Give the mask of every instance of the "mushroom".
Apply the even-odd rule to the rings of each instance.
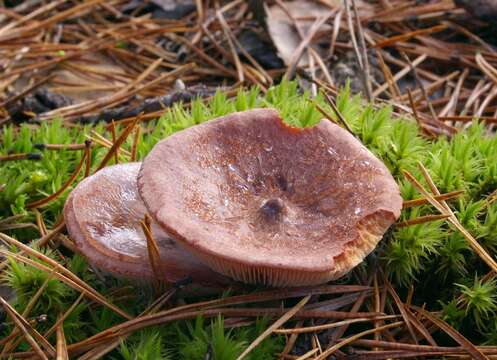
[[[160,251],[159,274],[154,273],[149,258],[146,238],[139,223],[144,217],[146,209],[137,191],[136,180],[141,163],[129,163],[107,167],[82,181],[72,192],[66,202],[64,209],[64,215],[68,231],[76,246],[88,259],[90,263],[111,273],[139,279],[151,279],[159,275],[162,280],[174,282],[190,277],[195,282],[204,284],[227,283],[227,279],[215,273],[193,256],[181,248],[154,223],[150,226]]]
[[[271,109],[257,109],[249,111],[234,113],[176,133],[158,143],[144,160],[138,178],[139,191],[149,212],[166,232],[217,272],[247,283],[257,283],[280,287],[318,284],[341,277],[362,261],[375,247],[391,224],[400,216],[402,201],[398,186],[384,164],[378,159],[350,133],[329,121],[321,120],[315,127],[302,129],[291,127],[283,122],[276,111]]]

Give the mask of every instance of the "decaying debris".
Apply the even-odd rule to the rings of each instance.
[[[72,104],[72,100],[68,97],[64,95],[52,92],[45,88],[40,88],[16,101],[7,105],[7,110],[9,115],[14,122],[19,123],[27,121],[35,121],[37,115],[42,113]]]
[[[136,104],[116,107],[102,110],[100,113],[93,115],[88,115],[80,117],[77,121],[84,123],[95,123],[99,121],[109,122],[113,120],[119,120],[127,118],[135,117],[142,113],[146,114],[159,111],[180,102],[187,103],[196,98],[205,98],[213,95],[217,89],[203,85],[197,85],[187,88],[175,90],[167,95],[144,99]]]

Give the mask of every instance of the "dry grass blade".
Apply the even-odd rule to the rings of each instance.
[[[308,359],[312,356],[317,352],[320,350],[317,348],[309,350],[307,353],[306,353],[301,356],[294,358],[297,360],[304,360]]]
[[[387,82],[390,92],[396,97],[394,98],[398,98],[401,96],[401,92],[398,86],[393,77],[391,70],[385,62],[384,58],[380,49],[375,51],[379,62],[379,65],[383,73],[383,75]]]
[[[52,240],[56,238],[65,227],[65,223],[63,220],[59,220],[59,221],[51,231],[47,231],[47,233],[35,241],[35,245],[39,247],[43,247]]]
[[[371,348],[375,347],[377,348],[393,350],[402,350],[424,352],[442,352],[456,354],[463,354],[467,352],[461,347],[449,347],[443,346],[421,345],[407,344],[409,343],[394,342],[380,341],[365,339],[359,339],[354,341],[354,345]],[[490,346],[482,346],[478,349],[486,354],[490,354],[497,353],[497,348]]]
[[[357,313],[362,306],[367,297],[366,293],[362,293],[358,299],[356,301],[350,310],[351,313]],[[345,333],[348,328],[349,324],[343,324],[335,330],[331,338],[331,341],[335,341],[339,338]]]
[[[394,81],[397,82],[405,76],[411,71],[411,67],[408,65],[394,75],[393,78]],[[381,94],[386,90],[388,89],[388,83],[385,83],[377,88],[373,93],[373,97],[377,97]],[[424,54],[419,56],[419,57],[412,61],[412,67],[416,67],[420,64],[427,59],[427,55]]]
[[[337,12],[337,13],[334,20],[333,21],[333,28],[332,37],[330,42],[330,46],[329,50],[328,57],[332,57],[334,55],[337,39],[340,31],[341,19],[343,12],[342,10],[341,10]]]
[[[333,14],[333,12],[329,12],[318,19],[314,22],[305,37],[299,45],[292,56],[290,60],[286,74],[287,78],[292,79],[295,74],[296,69],[300,59],[305,49],[307,48],[319,29]]]
[[[9,98],[2,102],[0,102],[0,108],[4,107],[9,104],[13,103],[20,99],[21,99],[25,96],[50,80],[54,77],[53,75],[49,75],[39,80],[38,80],[18,94],[10,98]]]
[[[370,289],[370,287],[358,285],[324,285],[320,286],[283,289],[269,290],[253,294],[240,295],[195,303],[177,307],[169,310],[168,313],[175,313],[195,309],[205,309],[223,306],[243,304],[256,303],[293,298],[309,295],[338,294],[360,292],[363,294]]]
[[[138,146],[140,141],[141,135],[141,126],[137,126],[134,132],[133,141],[131,152],[130,162],[131,161],[136,161],[137,157]]]
[[[379,42],[374,45],[376,48],[380,48],[384,47],[389,46],[398,42],[401,42],[420,35],[429,34],[442,31],[446,29],[447,25],[442,24],[440,25],[436,25],[430,28],[420,29],[391,37],[386,39]]]
[[[13,224],[5,224],[2,226],[0,226],[0,231],[4,231],[18,229],[22,229],[31,228],[36,230],[40,230],[39,229],[36,224],[30,223],[17,223]]]
[[[433,315],[427,311],[419,307],[412,306],[418,313],[433,323],[451,337],[458,343],[470,354],[472,358],[480,360],[489,360],[489,358],[483,353],[474,345],[462,335],[452,327],[444,321]]]
[[[243,66],[240,60],[238,55],[230,33],[229,26],[223,16],[222,11],[216,11],[216,15],[222,28],[227,41],[230,48],[231,53],[234,60],[237,71],[238,76],[238,80],[242,83],[244,82],[244,73]]]
[[[497,199],[497,189],[496,189],[486,197],[485,201],[486,203],[486,207],[487,207],[494,203]]]
[[[113,121],[112,119],[110,128],[111,132],[112,139],[112,143],[113,145],[116,141],[117,137],[116,132],[116,127],[114,119]],[[116,148],[115,152],[114,150],[114,163],[117,164],[119,163],[119,148]]]
[[[323,92],[324,95],[326,100],[334,112],[340,122],[345,128],[350,133],[355,136],[356,136],[346,120],[340,112],[333,99],[325,92]]]
[[[170,288],[159,297],[151,304],[141,313],[138,315],[141,316],[158,312],[163,305],[177,292],[177,288]]]
[[[360,56],[362,59],[361,73],[366,94],[367,99],[370,101],[374,100],[372,92],[371,78],[370,73],[370,68],[366,44],[365,39],[364,32],[358,12],[356,2],[355,0],[351,0],[355,19],[358,32],[359,36],[359,46]],[[345,6],[348,6],[348,0],[345,1]]]
[[[0,155],[0,162],[7,161],[31,160],[37,161],[42,159],[42,155],[39,153],[18,153],[20,154]]]
[[[405,323],[403,321],[399,321],[394,323],[385,325],[375,328],[361,332],[343,340],[332,346],[327,349],[316,358],[316,360],[324,360],[344,346],[345,346],[364,336],[371,334],[400,326]]]
[[[21,315],[17,313],[17,312],[4,298],[0,296],[0,302],[13,321],[23,334],[25,338],[29,343],[40,358],[44,359],[48,359],[47,355],[46,355],[38,344],[38,342],[42,345],[51,357],[55,356],[55,350],[48,341],[35,330],[31,326]]]
[[[393,298],[396,305],[400,312],[410,334],[416,345],[417,343],[418,345],[418,340],[411,323],[410,318],[408,314],[408,310],[402,302],[398,295],[387,280],[385,278],[385,285],[392,298]],[[432,340],[434,339],[429,339]]]
[[[30,203],[25,206],[29,209],[37,208],[47,204],[57,198],[66,191],[69,186],[73,183],[81,171],[85,162],[87,155],[85,151],[82,156],[80,161],[70,178],[63,184],[59,190],[52,194],[44,198]]]
[[[399,228],[404,227],[412,226],[434,221],[437,221],[449,218],[451,216],[448,214],[437,214],[435,215],[427,215],[418,217],[397,223],[395,226]]]
[[[91,171],[92,160],[91,153],[92,141],[90,140],[85,140],[85,144],[84,142],[85,148],[85,155],[86,161],[84,175],[85,178],[89,176]]]
[[[0,36],[1,41],[13,39],[19,37],[24,34],[30,31],[34,31],[48,26],[49,25],[57,22],[83,10],[94,6],[97,4],[102,2],[104,0],[91,0],[84,3],[74,6],[67,10],[59,12],[55,15],[40,22],[36,22],[23,28],[19,29],[14,29],[10,32],[8,32],[4,35]]]
[[[41,235],[44,236],[48,234],[48,229],[42,215],[38,209],[33,209],[33,213],[35,214],[36,224]]]
[[[289,310],[282,308],[217,308],[212,309],[178,312],[167,310],[155,314],[147,315],[135,318],[114,326],[80,342],[69,345],[69,350],[78,352],[114,338],[122,336],[147,327],[173,322],[174,321],[192,319],[201,316],[208,318],[220,315],[227,317],[255,317],[268,316],[272,317],[284,315]],[[293,316],[297,319],[309,319],[313,318],[332,319],[346,319],[383,316],[385,314],[370,312],[362,312],[354,313],[335,311],[304,310],[299,309]]]
[[[437,359],[445,359],[446,356],[449,357],[453,355],[458,355],[446,351],[438,352],[424,351],[426,352],[419,351],[397,350],[375,350],[371,351],[361,351],[356,355],[358,359],[377,360],[405,359],[412,359],[410,358],[418,359],[422,358]]]
[[[345,13],[347,20],[347,25],[350,36],[351,43],[356,56],[357,62],[360,68],[363,69],[363,62],[362,64],[363,59],[360,52],[357,42],[356,36],[355,34],[355,30],[352,19],[352,15],[350,11],[350,4],[349,0],[344,0],[344,5]]]
[[[280,355],[281,358],[287,358],[288,354],[292,351],[298,338],[299,334],[297,333],[292,333],[287,340],[284,348]],[[304,323],[304,321],[303,320],[299,320],[295,325],[296,328],[302,327]]]
[[[482,116],[478,116],[474,115],[476,116],[443,116],[439,117],[439,120],[444,121],[449,121],[462,122],[466,123],[475,121],[476,120],[486,123],[493,124],[497,123],[497,117]]]
[[[348,294],[345,294],[338,297],[334,297],[328,300],[316,301],[310,304],[306,305],[306,309],[332,310],[338,310],[346,307],[350,305],[354,304],[361,294],[359,293],[352,293]],[[369,291],[367,293],[369,295],[373,292]],[[379,312],[381,311],[376,311]]]
[[[149,82],[139,86],[134,83],[131,83],[129,88],[97,101],[92,101],[84,103],[78,104],[78,107],[74,108],[66,107],[66,110],[61,114],[59,109],[42,114],[39,118],[41,120],[48,120],[56,116],[62,116],[67,120],[73,120],[83,114],[91,112],[98,108],[104,108],[117,105],[129,99],[134,95],[158,84],[168,79],[172,79],[191,69],[195,68],[195,64],[192,63],[183,65],[170,72],[161,74],[157,78],[150,81]],[[148,75],[145,71],[142,75]]]
[[[482,53],[477,53],[475,56],[475,60],[478,65],[482,71],[484,73],[495,83],[497,84],[497,69],[496,69],[489,63],[485,60],[485,58],[480,54]]]
[[[364,347],[370,348],[374,346],[384,349],[390,349],[388,350],[357,351],[358,358],[361,358],[374,360],[406,358],[416,358],[425,357],[433,359],[436,358],[454,357],[459,358],[469,358],[466,351],[460,347],[438,347],[423,345],[414,345],[401,343],[378,341],[360,339],[354,342],[354,345]],[[483,346],[478,348],[484,353],[489,356],[489,358],[494,359],[497,352],[495,349],[489,346]]]
[[[374,287],[373,296],[373,304],[370,305],[370,309],[375,309],[372,311],[378,312],[382,312],[384,309],[381,308],[381,299],[379,286],[378,281],[378,275],[376,270],[373,275],[373,289]],[[382,325],[382,321],[375,320],[373,324],[375,328],[377,328]],[[379,340],[381,339],[381,335],[379,332],[375,332],[374,335],[375,340]]]
[[[427,93],[424,85],[419,76],[415,66],[408,56],[404,53],[403,54],[405,60],[409,65],[417,84],[420,89],[425,101],[428,105],[428,107],[431,113],[433,120],[437,121],[438,117],[431,102]]]
[[[423,187],[416,179],[413,175],[406,171],[404,171],[404,175],[413,186],[438,210],[445,215],[450,215],[447,219],[448,222],[460,231],[463,236],[468,242],[470,246],[491,269],[495,272],[497,272],[497,264],[494,260],[468,231],[461,225],[453,213],[452,213],[438,201],[432,195],[426,191]]]
[[[421,119],[418,114],[413,98],[411,91],[408,88],[407,93],[408,93],[408,97],[411,108],[412,113],[419,127],[432,138],[436,138],[436,134],[435,134],[431,131],[425,127],[422,125],[424,125]]]
[[[291,329],[278,329],[274,330],[274,333],[283,334],[299,334],[304,333],[317,332],[346,325],[348,325],[356,323],[369,322],[381,320],[397,319],[400,316],[396,315],[387,315],[385,316],[381,316],[374,318],[359,318],[341,321],[336,322],[327,324],[305,327],[299,327]]]
[[[121,339],[114,340],[108,343],[109,344],[104,344],[100,346],[97,346],[78,358],[78,360],[95,360],[102,359],[102,357],[111,351],[115,348],[120,344],[122,343],[122,339],[120,338]]]
[[[439,114],[439,118],[449,114],[453,115],[455,112],[457,108],[458,99],[459,99],[462,86],[463,86],[465,80],[469,73],[469,69],[465,68],[458,80],[455,88],[449,101]]]
[[[96,132],[92,130],[90,133],[92,135],[86,135],[87,139],[87,141],[91,141],[94,142],[99,145],[108,149],[112,148],[113,142]],[[125,155],[125,156],[129,157],[131,156],[130,152],[123,148],[119,148],[119,156]]]
[[[162,322],[168,322],[170,318],[177,318],[182,319],[181,314],[187,313],[187,318],[192,312],[197,315],[201,313],[205,315],[206,310],[222,306],[253,303],[277,300],[281,300],[287,298],[293,298],[307,295],[330,294],[357,292],[363,292],[369,289],[369,287],[357,285],[322,285],[324,286],[305,287],[301,288],[285,289],[269,290],[259,293],[244,295],[233,296],[228,298],[223,298],[185,305],[163,311],[158,316],[163,318]],[[86,340],[73,347],[76,349],[85,348],[87,345]],[[108,333],[105,331],[95,338],[98,339]],[[219,314],[214,311],[213,314]],[[342,312],[341,316],[345,316]],[[141,325],[147,326],[145,323]],[[146,314],[141,314],[141,316]]]
[[[34,295],[30,300],[23,311],[21,315],[23,318],[27,318],[40,297],[45,290],[50,280],[53,279],[53,271],[47,277],[43,284],[39,288]],[[6,342],[4,346],[0,355],[7,353],[12,349],[17,347],[19,345],[20,339],[18,339],[17,342],[10,341]],[[13,340],[18,334],[18,330],[16,327],[8,337]],[[45,338],[48,337],[44,335]]]
[[[243,352],[240,356],[238,356],[237,360],[241,360],[244,358],[256,347],[267,337],[270,336],[273,331],[278,328],[294,316],[309,300],[311,296],[309,295],[304,298],[296,305],[284,315],[269,327],[252,342]]]
[[[81,284],[82,281],[78,279],[80,281],[75,281],[69,277],[61,274],[58,272],[54,272],[54,277],[55,277],[70,287],[78,291],[84,293],[88,297],[94,301],[101,304],[101,305],[106,306],[125,318],[130,319],[131,316],[113,304],[108,301],[101,295],[85,283]],[[34,267],[40,270],[44,271],[48,273],[54,270],[49,267],[31,259],[18,254],[3,250],[0,250],[0,254],[4,255],[4,256],[13,258],[13,259]],[[60,271],[61,266],[59,265],[57,269]]]
[[[62,314],[55,323],[44,335],[45,337],[49,337],[55,331],[56,331],[58,326],[62,324],[65,319],[69,316],[76,307],[82,300],[84,297],[84,293],[81,293],[74,303]]]
[[[35,245],[41,248],[43,247],[52,240],[56,238],[65,227],[65,225],[64,221],[60,221],[60,222],[56,224],[54,228],[49,232],[48,232],[44,235],[35,241],[34,244]],[[7,265],[9,261],[5,260],[0,264],[0,270],[4,269]],[[0,240],[6,241],[2,237],[0,232]],[[25,253],[21,250],[18,254],[22,254]],[[10,244],[8,241],[5,243]]]
[[[335,124],[339,124],[333,119],[333,117],[324,110],[319,104],[312,100],[309,100],[323,116],[328,120]]]
[[[83,291],[95,301],[113,310],[118,314],[127,319],[131,319],[131,316],[125,312],[109,302],[95,290],[90,286],[70,271],[52,259],[22,243],[0,232],[0,238],[10,244],[41,261],[53,267],[52,269],[40,263],[12,252],[0,250],[5,256],[10,256],[18,260],[36,267],[49,273],[51,273],[55,268],[54,276],[65,282],[72,287],[79,291]]]
[[[26,215],[22,214],[16,214],[18,215],[13,215],[9,217],[1,219],[0,220],[0,226],[3,225],[9,224],[10,223],[14,223],[24,218],[25,218]]]
[[[48,119],[57,116],[61,116],[68,117],[73,115],[90,111],[100,107],[104,107],[108,105],[115,104],[122,100],[127,98],[134,93],[133,90],[136,92],[138,84],[148,76],[159,66],[162,61],[160,58],[155,61],[141,74],[134,80],[120,89],[120,90],[113,94],[95,101],[88,101],[60,108],[44,113],[41,119]]]
[[[79,144],[45,144],[39,143],[41,144],[34,144],[34,147],[40,150],[57,150],[55,151],[61,150],[74,151],[83,150],[87,147],[85,143]]]
[[[64,331],[62,324],[58,324],[56,334],[57,334],[56,347],[57,353],[56,360],[69,360],[66,341]]]
[[[147,249],[150,263],[154,274],[155,279],[158,290],[160,288],[159,283],[161,279],[163,279],[165,274],[162,274],[160,263],[160,252],[159,247],[152,233],[151,226],[151,219],[149,215],[145,213],[144,219],[139,221],[143,232],[146,238],[147,244]]]
[[[133,130],[137,124],[141,121],[142,116],[138,116],[123,130],[121,134],[116,140],[113,144],[111,148],[105,156],[104,158],[99,165],[96,171],[100,170],[105,167],[110,160],[113,156],[114,152],[124,143],[129,135]]]
[[[434,197],[435,200],[440,201],[444,200],[443,201],[452,199],[458,197],[466,191],[463,190],[458,190],[435,196]],[[417,198],[419,199],[408,200],[403,202],[403,209],[405,209],[417,206],[423,205],[429,203],[428,199],[422,198]]]
[[[48,275],[46,279],[30,300],[21,315],[25,318],[27,317],[46,288],[50,280],[52,280],[54,275],[53,272]]]
[[[127,338],[127,336],[124,336],[107,344],[104,343],[103,345],[96,347],[90,350],[79,358],[79,360],[96,360],[102,358],[106,354],[113,350]],[[176,293],[176,289],[173,288],[168,290],[141,313],[138,317],[143,316],[148,314],[152,314],[158,311],[163,305],[166,302]]]

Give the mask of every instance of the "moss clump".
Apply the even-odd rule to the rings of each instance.
[[[364,106],[344,88],[337,100],[337,106],[353,130],[372,151],[385,162],[399,183],[405,200],[420,196],[402,176],[403,169],[411,172],[423,183],[416,163],[421,162],[426,166],[441,192],[464,190],[464,194],[449,203],[460,221],[492,255],[497,248],[497,203],[488,203],[485,199],[497,186],[497,138],[487,135],[484,125],[475,122],[470,128],[449,139],[427,140],[421,136],[414,121],[400,119],[392,120],[392,110],[387,107],[378,110],[371,106]],[[497,305],[495,281],[482,282],[479,278],[490,270],[473,252],[462,237],[442,220],[430,223],[397,229],[384,241],[379,264],[402,295],[412,284],[415,288],[413,302],[419,305],[426,304],[429,310],[442,310],[445,318],[466,336],[476,342],[495,342],[497,331],[495,316]],[[143,159],[157,141],[177,131],[227,113],[258,107],[276,107],[287,122],[295,126],[312,126],[322,117],[309,99],[309,93],[300,93],[295,82],[283,82],[263,95],[256,89],[240,91],[235,99],[228,99],[219,91],[208,104],[194,100],[189,111],[178,104],[165,112],[159,119],[143,124],[143,135],[137,149],[138,159]],[[224,351],[218,358],[226,358],[241,351],[262,329],[260,321],[248,328],[229,331],[222,328],[222,319],[185,322],[134,334],[109,356],[116,358],[204,358],[206,353]],[[24,215],[23,222],[35,221],[35,213],[26,209],[26,204],[56,191],[69,178],[82,156],[82,151],[43,151],[43,160],[0,163],[0,184],[5,188],[0,193],[0,218],[18,214]],[[91,130],[106,135],[102,124],[96,127],[65,127],[60,119],[35,128],[24,125],[19,128],[5,127],[0,145],[0,155],[12,152],[36,152],[35,143],[82,143]],[[51,253],[103,294],[113,299],[129,313],[138,314],[151,301],[145,290],[138,293],[120,280],[90,276],[83,259],[66,253],[63,258]],[[81,339],[113,325],[122,319],[105,308],[86,306],[83,302],[64,323],[69,342]],[[30,315],[58,314],[68,309],[79,295],[51,279],[41,306],[33,308]],[[35,292],[46,278],[32,269],[11,263],[3,278],[17,291],[27,296]],[[59,219],[68,190],[63,196],[39,210],[49,227]],[[272,358],[282,347],[282,338],[274,336],[264,342],[256,354],[258,359]],[[436,212],[431,206],[425,205],[404,210],[401,221]],[[33,229],[21,229],[8,232],[26,243],[40,236]],[[95,146],[91,151],[92,162],[97,165],[107,150]],[[313,100],[329,113],[334,114],[320,94]],[[16,307],[21,313],[27,303],[23,295],[17,299]],[[123,147],[131,151],[132,143],[131,136]],[[47,319],[47,328],[53,324],[55,317]],[[461,297],[459,304],[454,301],[454,297]],[[116,288],[125,294],[116,295]],[[122,153],[122,161],[129,161]]]

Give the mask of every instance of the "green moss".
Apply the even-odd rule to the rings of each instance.
[[[269,321],[263,318],[257,320],[253,326],[226,330],[224,327],[224,322],[222,317],[218,317],[211,322],[210,326],[206,327],[205,320],[199,317],[193,322],[187,322],[185,326],[178,325],[177,328],[179,336],[178,341],[178,358],[186,360],[201,360],[207,358],[209,353],[213,359],[226,360],[236,359],[243,351],[247,345],[257,338],[269,325]],[[259,346],[247,355],[246,359],[253,360],[269,360],[274,358],[276,353],[281,352],[284,346],[283,337],[277,336],[278,337],[268,338],[261,342]]]
[[[12,288],[16,290],[16,304],[18,309],[24,310],[39,288],[46,283],[45,287],[34,307],[33,312],[38,313],[47,309],[53,309],[60,312],[73,291],[55,278],[50,274],[22,263],[17,262],[13,259],[9,259],[9,268],[2,280],[8,284]]]
[[[389,168],[399,183],[403,197],[408,200],[420,196],[402,176],[402,169],[411,172],[423,183],[416,164],[420,161],[425,165],[441,191],[465,190],[459,199],[450,201],[451,206],[461,222],[491,254],[497,249],[497,204],[487,205],[484,198],[497,188],[497,139],[486,134],[484,125],[476,123],[450,140],[442,137],[432,141],[421,137],[415,122],[403,119],[392,120],[392,111],[388,106],[381,109],[362,105],[359,97],[352,97],[347,87],[337,97],[337,106],[354,132]],[[489,269],[471,250],[464,239],[442,220],[421,225],[396,229],[384,244],[379,264],[400,292],[414,284],[416,290],[413,302],[420,305],[426,303],[430,310],[442,310],[448,320],[468,337],[480,342],[497,340],[497,324],[489,320],[496,311],[495,282],[482,283],[474,277],[486,273]],[[157,141],[177,131],[227,113],[258,107],[276,107],[289,124],[296,126],[313,126],[322,116],[314,107],[307,92],[300,92],[295,82],[284,81],[263,95],[256,88],[239,92],[235,99],[227,99],[225,94],[218,91],[208,105],[199,100],[193,102],[189,111],[178,104],[165,111],[161,118],[143,124],[143,135],[138,147],[138,159],[143,159]],[[265,327],[260,320],[253,326],[232,331],[224,329],[222,319],[185,322],[149,332],[140,332],[130,337],[110,356],[116,358],[154,358],[159,355],[164,358],[203,358],[207,352],[216,353],[217,358],[226,358],[243,350]],[[24,222],[34,220],[34,213],[26,209],[26,204],[56,191],[71,175],[83,155],[80,151],[44,151],[42,161],[0,162],[0,185],[6,186],[0,193],[0,218],[25,213]],[[34,145],[41,143],[82,143],[91,130],[109,137],[102,124],[96,127],[67,127],[58,119],[35,128],[24,124],[19,128],[3,127],[0,154],[40,151]],[[83,304],[64,323],[69,342],[76,341],[123,320],[107,309]],[[47,275],[22,265],[10,263],[5,280],[20,294],[16,306],[21,312],[29,298],[46,279]],[[70,307],[78,295],[56,280],[52,279],[37,307],[32,312],[32,317],[44,313],[55,314],[46,323],[47,328],[58,314]],[[122,280],[104,279],[90,274],[83,259],[67,254],[63,263],[106,296],[127,285]],[[132,299],[118,300],[119,305],[134,315],[140,313],[150,301],[149,293],[142,289],[132,292]],[[60,198],[40,209],[48,226],[52,226],[59,218],[68,189]],[[281,350],[281,338],[272,336],[253,352],[253,358],[264,359]],[[436,212],[430,205],[404,210],[401,219],[406,220]],[[40,236],[32,230],[13,230],[8,233],[27,243]],[[106,149],[94,147],[91,152],[94,169],[106,153]],[[459,311],[451,300],[461,294],[465,300],[463,309]],[[313,100],[329,113],[333,112],[321,95]],[[131,136],[123,146],[130,151],[132,144]],[[137,349],[142,349],[147,356],[137,357]],[[220,347],[225,347],[227,352],[221,353]]]
[[[120,358],[127,360],[153,360],[157,359],[166,360],[173,359],[170,352],[166,349],[165,339],[160,332],[155,329],[148,329],[139,332],[130,339],[121,343],[119,350]]]

